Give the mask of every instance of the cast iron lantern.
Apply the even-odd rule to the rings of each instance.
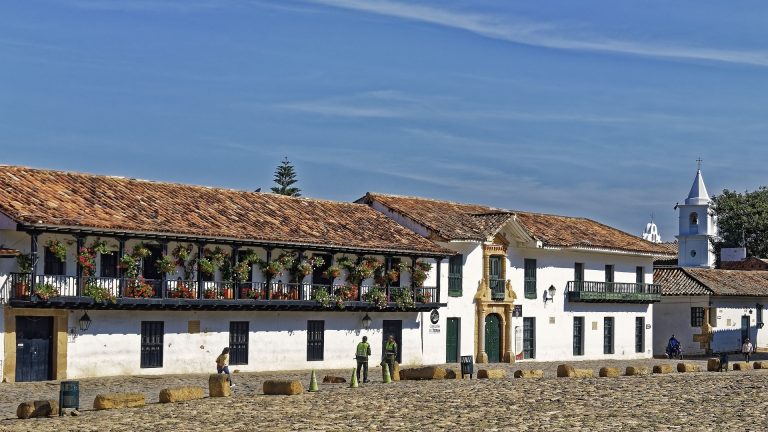
[[[366,313],[364,317],[362,319],[362,325],[365,330],[371,329],[370,328],[372,321],[372,320],[368,314]]]
[[[88,330],[90,326],[92,321],[90,317],[88,315],[86,311],[83,316],[79,319],[79,324],[81,331],[86,331]]]
[[[556,292],[556,288],[552,285],[547,289],[548,296],[545,296],[545,303],[548,301],[554,302],[554,297]]]

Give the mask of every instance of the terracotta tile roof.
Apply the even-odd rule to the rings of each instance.
[[[673,241],[671,242],[667,242],[657,243],[660,247],[665,248],[670,255],[676,255],[678,254],[679,246],[677,241]]]
[[[83,227],[105,230],[181,235],[207,238],[240,239],[264,243],[351,248],[374,251],[419,252],[431,254],[453,254],[447,250],[401,226],[382,214],[365,205],[216,188],[11,166],[0,166],[0,211],[18,222],[29,224]]]
[[[768,260],[754,257],[749,257],[739,261],[721,261],[720,268],[724,269],[737,270],[768,270]]]
[[[19,255],[19,251],[15,249],[0,247],[0,256],[4,257],[9,256],[14,256]]]
[[[467,204],[423,198],[371,193],[359,201],[370,203],[375,200],[392,210],[409,218],[433,231],[438,236],[447,240],[460,240],[465,239],[481,241],[497,233],[502,226],[511,220],[516,220],[531,236],[540,241],[546,246],[599,248],[664,255],[668,255],[667,249],[627,233],[589,219],[516,211],[471,204]]]
[[[662,295],[704,295],[708,294],[716,296],[768,296],[768,271],[753,271],[716,269],[682,268],[676,268],[654,269],[654,282],[661,285]]]

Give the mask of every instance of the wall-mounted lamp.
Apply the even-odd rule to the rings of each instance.
[[[545,295],[545,300],[544,298],[545,303],[548,301],[554,302],[554,297],[556,292],[556,288],[552,284],[548,289],[547,291],[548,295],[549,296]]]
[[[90,317],[88,315],[86,311],[83,316],[79,319],[79,324],[80,328],[83,332],[88,330],[90,326],[92,321]]]
[[[372,323],[372,320],[368,314],[366,313],[364,317],[362,319],[362,325],[365,330],[369,330]]]

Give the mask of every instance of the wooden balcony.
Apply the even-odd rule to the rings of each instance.
[[[580,281],[571,281],[567,283],[566,293],[570,302],[625,303],[652,303],[661,301],[660,285],[656,284],[609,282]]]
[[[16,307],[115,309],[238,310],[336,310],[359,311],[426,311],[446,305],[439,302],[439,292],[437,287],[384,287],[344,285],[322,285],[303,283],[226,282],[218,281],[129,279],[93,277],[79,279],[74,276],[58,276],[36,275],[34,290],[31,285],[31,273],[12,273],[2,288],[3,300]],[[404,289],[413,301],[402,303],[400,294]],[[318,294],[321,290],[328,295],[323,303]],[[378,292],[379,302],[372,300]]]

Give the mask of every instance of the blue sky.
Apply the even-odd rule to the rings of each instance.
[[[699,156],[709,191],[754,189],[766,182],[768,97],[768,9],[758,2],[670,1],[505,1],[219,0],[31,0],[0,5],[0,149],[3,163],[247,189],[270,187],[275,166],[287,155],[296,166],[305,196],[352,201],[369,190],[487,204],[507,208],[589,217],[638,235],[653,212],[665,241],[676,232],[675,203],[684,199],[691,185]]]

